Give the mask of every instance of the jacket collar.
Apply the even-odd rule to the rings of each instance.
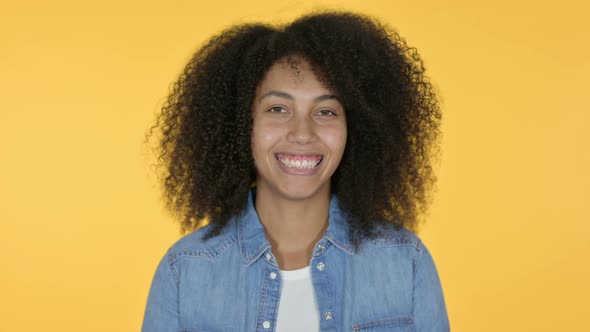
[[[255,187],[249,191],[247,204],[246,207],[236,219],[237,234],[238,242],[242,260],[245,266],[249,266],[271,247],[265,236],[264,230],[254,206],[254,193]],[[348,234],[348,226],[345,213],[340,209],[339,202],[335,194],[332,194],[330,202],[329,215],[329,224],[325,234],[320,242],[325,239],[341,250],[351,255],[354,255],[354,250]]]

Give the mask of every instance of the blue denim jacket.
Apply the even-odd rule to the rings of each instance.
[[[232,219],[222,234],[205,241],[200,238],[206,227],[186,235],[172,245],[159,263],[149,293],[142,328],[142,332],[201,332],[274,331],[280,297],[281,279],[280,271],[255,209],[251,191],[247,207],[241,215]],[[330,205],[329,225],[323,237],[315,246],[310,263],[314,290],[320,313],[320,331],[342,332],[347,331],[450,331],[449,323],[439,276],[430,253],[417,236],[405,229],[396,230],[391,226],[380,226],[380,238],[366,241],[355,253],[347,235],[347,225],[337,200],[333,194]],[[271,279],[270,272],[275,272],[278,277]]]

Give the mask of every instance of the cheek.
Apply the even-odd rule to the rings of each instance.
[[[254,125],[251,137],[251,146],[254,157],[266,155],[272,147],[278,140],[280,136],[279,130],[271,126]]]
[[[333,154],[341,155],[345,148],[347,137],[346,127],[342,128],[335,128],[330,131],[325,133],[323,140],[329,147]]]

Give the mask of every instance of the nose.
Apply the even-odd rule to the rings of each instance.
[[[304,116],[296,116],[291,119],[289,126],[289,131],[287,137],[288,141],[293,143],[300,144],[306,144],[312,142],[315,138],[314,126],[313,119],[307,116],[303,115]]]

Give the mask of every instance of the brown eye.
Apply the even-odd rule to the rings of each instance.
[[[272,113],[285,113],[286,111],[283,107],[277,106],[270,108],[268,111]]]
[[[330,110],[326,109],[324,110],[320,110],[320,111],[315,114],[317,114],[321,116],[336,116],[337,114]]]

